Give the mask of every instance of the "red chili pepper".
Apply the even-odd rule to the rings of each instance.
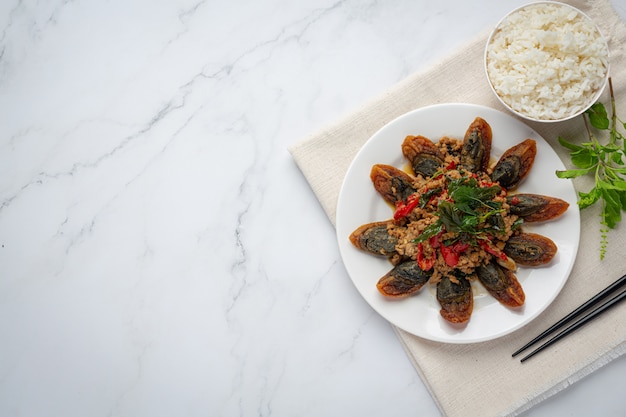
[[[443,256],[444,260],[448,266],[453,267],[457,265],[459,260],[459,254],[455,253],[453,250],[452,246],[441,245],[440,249]]]
[[[451,161],[446,167],[447,170],[452,170],[456,168],[456,164],[455,161]]]
[[[461,253],[465,251],[469,246],[469,244],[461,241],[457,241],[453,246],[453,250],[458,253]]]
[[[429,238],[429,242],[432,248],[436,249],[437,248],[441,245],[440,244],[439,238],[441,234],[439,234]]]
[[[445,261],[448,266],[453,267],[457,265],[459,261],[460,255],[462,253],[469,247],[469,244],[460,241],[448,246],[444,245],[441,246],[441,251]]]
[[[438,197],[436,196],[434,196],[430,198],[427,204],[428,205],[436,205],[436,203],[438,199]]]
[[[508,259],[507,255],[499,250],[495,247],[491,245],[486,241],[480,239],[479,243],[482,248],[489,253],[503,260],[507,260]]]
[[[406,202],[402,201],[398,201],[396,204],[396,210],[393,216],[395,220],[405,217],[412,212],[412,210],[416,207],[419,202],[419,194],[413,194],[408,197]]]
[[[424,244],[420,243],[417,246],[417,259],[418,265],[423,271],[427,271],[431,269],[434,265],[435,260],[434,256],[430,258],[425,258],[424,255],[423,245]]]

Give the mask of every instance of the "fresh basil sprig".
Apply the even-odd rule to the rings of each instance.
[[[500,214],[503,210],[502,203],[493,200],[502,190],[500,186],[495,185],[489,186],[480,186],[475,178],[464,176],[457,179],[446,178],[447,190],[450,200],[445,200],[438,203],[436,212],[438,219],[426,227],[414,241],[416,243],[422,242],[444,231],[455,233],[459,235],[459,239],[465,243],[476,244],[476,240],[487,234],[501,234],[505,232],[503,221]]]
[[[611,108],[610,118],[605,107],[600,101],[596,103],[584,113],[583,117],[588,135],[589,141],[577,144],[568,141],[561,137],[558,138],[559,143],[570,151],[571,160],[576,169],[556,171],[557,178],[574,178],[589,174],[595,177],[595,186],[587,192],[579,192],[579,197],[578,205],[581,210],[599,202],[601,206],[601,236],[600,259],[604,259],[608,244],[608,233],[610,229],[614,229],[621,220],[621,214],[622,210],[626,211],[626,138],[620,129],[626,130],[626,124],[618,118],[615,109],[615,99],[611,80],[609,77],[609,84]],[[589,125],[599,132],[608,132],[608,140],[607,144],[601,144]]]

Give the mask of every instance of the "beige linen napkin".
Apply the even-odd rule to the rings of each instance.
[[[623,225],[609,233],[609,252],[602,262],[599,258],[599,210],[593,207],[581,211],[581,240],[577,259],[567,283],[555,301],[542,315],[520,330],[493,341],[464,345],[438,343],[419,338],[395,328],[398,336],[411,360],[444,415],[449,417],[498,416],[518,414],[583,377],[626,351],[626,304],[617,307],[598,320],[580,330],[524,364],[511,357],[512,352],[577,306],[626,272],[623,256],[626,251],[626,233]],[[475,103],[505,111],[493,95],[487,83],[483,68],[483,50],[490,28],[458,51],[427,70],[412,75],[366,105],[332,125],[292,146],[290,152],[320,201],[330,220],[334,224],[337,199],[344,175],[355,154],[371,135],[388,122],[408,111],[431,104],[451,102]],[[622,115],[626,114],[626,58],[623,53],[626,42],[626,26],[607,0],[577,0],[567,2],[587,13],[598,25],[608,40],[611,53],[611,70],[618,111]],[[554,124],[529,124],[550,143],[567,167],[572,167],[567,151],[558,144],[557,137],[561,135],[572,140],[586,140],[584,125],[580,117],[572,121]],[[577,190],[589,190],[591,179],[581,178],[573,181]],[[601,100],[608,105],[608,91]]]

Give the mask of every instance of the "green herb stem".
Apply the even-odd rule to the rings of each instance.
[[[570,155],[572,162],[576,169],[557,171],[556,175],[560,178],[576,178],[584,175],[593,174],[595,183],[594,187],[587,192],[579,192],[579,198],[578,205],[581,210],[599,202],[601,207],[601,233],[600,258],[604,259],[608,245],[608,235],[609,229],[614,229],[621,220],[621,212],[626,210],[626,165],[624,161],[626,154],[626,139],[620,129],[626,130],[626,126],[617,115],[615,99],[611,77],[608,81],[610,94],[611,116],[607,115],[605,106],[600,102],[596,103],[582,115],[589,140],[578,144],[570,142],[561,137],[558,138],[560,144],[570,150]],[[604,131],[608,131],[608,143],[603,145],[594,132],[594,128],[598,134]]]

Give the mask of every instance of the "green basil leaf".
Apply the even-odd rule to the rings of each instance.
[[[591,167],[587,169],[582,169],[562,170],[558,170],[556,171],[556,175],[558,178],[562,178],[566,179],[571,178],[575,178],[580,176],[585,175],[592,171],[595,167]]]
[[[621,149],[620,147],[614,144],[606,144],[608,145],[600,146],[601,150],[607,153],[611,153],[620,151]]]
[[[607,188],[601,188],[601,194],[604,201],[605,202],[602,215],[604,221],[609,228],[613,229],[616,225],[621,219],[621,204],[620,193],[613,189]]]
[[[589,118],[591,125],[597,129],[604,130],[608,129],[610,124],[605,107],[601,102],[598,102],[593,105],[586,112]]]
[[[577,204],[581,210],[590,206],[594,204],[600,199],[600,193],[599,188],[595,187],[589,191],[591,192],[586,193],[582,192],[579,192],[579,200]]]
[[[615,173],[622,174],[626,174],[626,168],[613,167],[609,170]]]
[[[619,193],[620,197],[621,209],[625,211],[626,211],[626,192],[621,192]]]
[[[576,151],[582,148],[582,147],[569,142],[560,136],[558,138],[558,142],[564,147],[573,151]]]
[[[603,189],[604,188],[621,191],[626,191],[626,182],[622,181],[611,181],[613,182],[603,185]]]
[[[436,235],[443,231],[443,227],[442,222],[438,221],[431,224],[425,228],[422,232],[413,242],[416,243],[423,242],[431,237]]]
[[[589,168],[593,166],[597,163],[597,154],[593,150],[589,149],[584,149],[584,148],[571,153],[571,158],[572,162],[576,167],[580,168],[585,169]]]
[[[615,152],[611,154],[611,160],[616,164],[620,165],[624,165],[623,156],[624,155],[620,152]]]

